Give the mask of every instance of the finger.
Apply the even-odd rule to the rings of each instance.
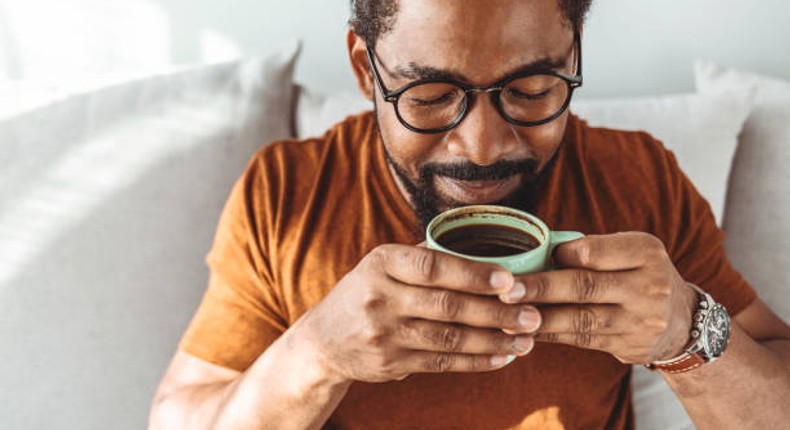
[[[575,333],[539,333],[535,335],[535,340],[538,342],[561,344],[581,348],[609,352],[619,339],[619,335],[598,335]]]
[[[666,251],[662,242],[657,238],[649,234],[638,232],[628,232],[606,235],[592,235],[560,245],[554,250],[554,260],[560,267],[572,267],[583,268],[600,271],[617,271],[641,268],[657,258],[666,258]]]
[[[569,305],[560,305],[540,308],[542,322],[539,332],[544,334],[548,333],[559,334],[609,335],[625,333],[622,314],[623,310],[617,305],[587,305],[583,306]]]
[[[515,336],[506,334],[500,330],[475,328],[456,324],[441,323],[427,320],[413,319],[405,322],[401,325],[402,329],[398,336],[399,345],[408,349],[439,352],[460,353],[482,355],[525,355],[533,348],[534,342],[532,336],[524,335]]]
[[[637,285],[636,272],[599,272],[582,269],[566,269],[518,276],[518,282],[524,285],[525,294],[518,302],[537,303],[581,303],[616,304],[631,299],[635,292],[633,285]]]
[[[517,357],[512,355],[486,355],[458,354],[441,352],[413,351],[404,358],[402,363],[409,373],[431,373],[462,372],[466,373],[473,372],[482,372],[496,370],[504,367],[511,363]]]
[[[406,292],[401,303],[401,314],[424,319],[442,322],[459,323],[469,326],[484,328],[506,329],[519,333],[525,333],[534,332],[540,324],[540,315],[534,306],[520,304],[516,305],[506,304],[495,298],[436,288],[427,288],[402,285]]]
[[[514,286],[514,279],[511,273],[494,264],[472,261],[438,251],[425,248],[401,245],[382,245],[371,253],[372,257],[378,260],[388,275],[395,279],[407,284],[431,287],[440,287],[469,293],[494,295],[509,291]]]

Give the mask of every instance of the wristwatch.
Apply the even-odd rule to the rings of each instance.
[[[722,355],[729,341],[730,329],[730,318],[724,306],[714,301],[710,295],[694,284],[686,283],[699,294],[699,303],[693,317],[689,343],[682,354],[667,360],[655,361],[644,366],[651,370],[659,370],[665,373],[682,373],[696,368],[713,361]]]

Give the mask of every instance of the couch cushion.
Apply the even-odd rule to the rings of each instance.
[[[218,216],[231,187],[255,150],[267,142],[291,136],[293,65],[299,48],[294,44],[266,59],[231,62],[185,69],[68,97],[27,113],[0,121],[0,345],[1,379],[0,410],[4,427],[62,429],[88,428],[145,429],[152,394],[207,284],[207,272],[203,259],[211,244]]]
[[[321,136],[334,124],[350,115],[363,111],[373,109],[373,103],[366,99],[357,92],[340,92],[332,94],[326,94],[315,91],[305,86],[297,85],[296,90],[298,96],[295,123],[297,137],[302,138]]]
[[[726,68],[709,62],[697,62],[695,69],[697,90],[705,94],[713,94],[751,86],[756,88],[755,107],[744,126],[730,180],[724,224],[724,228],[727,234],[726,245],[733,264],[750,281],[761,297],[778,314],[790,322],[790,272],[787,268],[787,262],[790,257],[790,177],[787,170],[790,165],[790,82]]]

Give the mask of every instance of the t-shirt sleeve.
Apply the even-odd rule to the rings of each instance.
[[[755,291],[732,265],[727,255],[724,245],[724,233],[717,225],[710,206],[679,167],[674,155],[670,152],[666,152],[670,178],[670,201],[664,203],[670,207],[678,210],[667,210],[664,214],[672,214],[666,221],[671,227],[672,236],[666,245],[676,267],[683,278],[705,290],[726,307],[731,315],[735,315],[752,303],[756,297]]]
[[[253,160],[244,175],[236,182],[220,217],[213,245],[206,259],[209,269],[209,285],[200,304],[178,347],[185,352],[212,363],[240,371],[247,369],[267,347],[285,331],[286,323],[273,287],[272,275],[265,251],[264,235],[260,233],[265,226],[265,192],[262,182],[260,164]]]

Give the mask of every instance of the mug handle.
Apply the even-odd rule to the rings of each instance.
[[[585,235],[582,233],[574,231],[551,231],[550,233],[548,255],[549,266],[549,270],[557,269],[553,259],[553,253],[556,247],[564,243],[579,239],[584,237]]]

